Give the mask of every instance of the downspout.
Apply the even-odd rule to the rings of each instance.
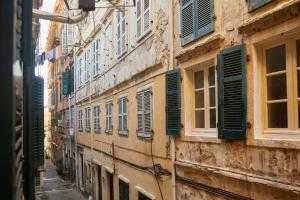
[[[169,3],[169,11],[170,15],[169,20],[169,25],[170,29],[169,34],[170,52],[169,70],[175,68],[174,65],[174,17],[173,6],[174,0],[170,0]],[[172,166],[171,175],[172,193],[172,200],[176,200],[176,182],[175,157],[175,136],[172,136],[170,137],[171,141],[171,156]]]
[[[32,12],[32,17],[35,18],[41,19],[58,22],[63,23],[72,24],[76,24],[82,21],[88,16],[88,12],[83,12],[78,15],[74,16],[67,16],[54,13],[51,13],[43,11],[37,9],[33,9]]]

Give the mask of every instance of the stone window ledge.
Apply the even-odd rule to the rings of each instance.
[[[275,8],[266,12],[265,12],[259,16],[252,17],[245,21],[238,29],[240,33],[244,33],[248,35],[251,35],[281,23],[290,19],[298,17],[300,13],[300,0],[293,0],[286,3],[283,3],[282,6],[278,7]]]
[[[181,62],[183,62],[190,59],[191,58],[204,54],[214,49],[216,49],[220,48],[221,43],[225,40],[225,38],[223,34],[218,34],[220,33],[211,35],[201,42],[188,48],[185,48],[179,52],[179,53],[176,57],[177,60]]]

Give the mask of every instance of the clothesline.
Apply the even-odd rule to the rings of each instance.
[[[58,46],[54,48],[47,52],[44,52],[38,56],[38,65],[43,65],[46,60],[52,61],[53,60],[59,59],[61,57],[62,53],[61,45],[58,45]]]

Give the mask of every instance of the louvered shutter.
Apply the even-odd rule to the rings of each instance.
[[[74,67],[71,67],[70,71],[69,72],[69,92],[67,93],[72,94],[70,93],[74,92]]]
[[[33,89],[33,116],[34,118],[33,123],[34,143],[34,164],[36,168],[41,167],[44,163],[44,107],[43,103],[44,87],[44,82],[43,78],[34,76]]]
[[[264,5],[271,2],[272,1],[274,0],[248,0],[248,10],[251,11],[255,10]]]
[[[126,43],[126,11],[125,9],[124,13],[121,14],[121,21],[122,19],[121,24],[122,24],[121,29],[121,43],[122,45],[121,44],[122,55],[125,51],[126,53],[127,48]],[[125,0],[123,4],[125,7]]]
[[[225,139],[236,140],[246,139],[246,99],[247,101],[246,92],[246,54],[245,45],[244,44],[226,49],[225,49],[219,54],[218,59],[218,130],[219,138]]]
[[[194,1],[196,0],[181,0],[181,8],[180,6],[181,14],[181,39],[182,45],[183,45],[193,40],[195,36],[195,20]]]
[[[74,25],[70,24],[65,25],[67,26],[67,49],[68,53],[70,52],[74,44]]]
[[[101,54],[100,55],[101,51],[101,40],[99,37],[96,41],[96,53],[95,57],[96,55],[95,60],[96,70],[96,74],[98,74],[100,69],[100,65],[101,57],[100,58]]]
[[[167,135],[175,136],[179,136],[180,134],[180,123],[181,125],[180,118],[180,73],[179,69],[175,69],[166,73],[166,121]]]
[[[92,45],[92,71],[93,77],[96,73],[96,42],[98,41],[94,41]]]
[[[69,77],[68,72],[63,72],[62,75],[63,79],[62,83],[63,81],[63,95],[65,95],[65,97],[68,93],[68,86],[69,82],[68,84]]]
[[[152,138],[152,90],[150,89],[148,89],[144,91],[144,125],[144,138]]]
[[[136,37],[137,39],[141,37],[142,33],[142,7],[141,2],[143,0],[137,0],[136,5],[136,21],[137,19],[136,24],[137,22],[136,29],[137,29],[136,32]]]
[[[122,107],[122,103],[123,105],[122,99],[119,99],[118,102],[118,130],[121,131],[123,130],[123,128],[122,121],[123,123],[122,114],[122,109],[123,111]]]
[[[150,0],[144,0],[143,13],[144,17],[143,21],[144,19],[143,23],[144,33],[148,32],[150,30],[151,22],[150,7]]]
[[[117,17],[117,55],[120,56],[121,54],[121,48],[122,44],[121,41],[122,43],[121,38],[121,13],[120,11],[116,13]]]
[[[210,32],[214,31],[214,19],[213,4],[213,0],[196,0],[195,11],[196,9],[196,24],[195,22],[196,28],[196,33],[195,37],[198,38],[205,35]]]
[[[144,127],[143,129],[144,125],[143,125],[144,123],[143,117],[144,119],[143,112],[143,93],[142,91],[137,93],[137,136],[139,137],[143,137]]]

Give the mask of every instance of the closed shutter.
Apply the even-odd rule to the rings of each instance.
[[[144,33],[148,32],[150,29],[151,22],[150,7],[150,0],[144,0],[143,12],[144,18],[144,24],[143,22],[144,28]]]
[[[237,46],[222,50],[218,58],[218,123],[218,130],[219,138],[235,140],[240,139],[246,139],[246,99],[247,101],[246,92],[246,54],[245,45],[244,44]]]
[[[68,72],[64,72],[62,73],[63,79],[62,83],[63,81],[63,95],[65,95],[65,97],[68,93],[68,86],[69,82],[68,84],[69,77]]]
[[[212,32],[214,29],[214,19],[213,4],[213,0],[196,0],[196,38],[198,38],[207,34],[208,33]]]
[[[166,73],[166,121],[167,135],[178,136],[180,135],[180,83],[180,73],[179,69],[175,69]]]
[[[144,119],[143,114],[143,93],[142,91],[137,93],[137,136],[139,137],[143,137],[143,136],[144,128],[143,130],[144,124],[143,126],[144,122],[143,117]]]
[[[248,0],[248,10],[251,11],[255,10],[264,5],[271,2],[272,1],[274,0]]]
[[[147,138],[152,138],[152,90],[150,89],[148,89],[144,91],[144,125],[144,137]]]
[[[123,105],[122,99],[119,99],[118,102],[118,130],[120,131],[124,130],[123,129],[122,121],[123,123],[122,116],[123,116],[122,113],[123,108],[122,110],[122,103]]]
[[[141,6],[142,1],[141,3],[142,0],[137,0],[136,5],[136,17],[137,19],[136,24],[137,22],[136,29],[137,27],[136,34],[136,38],[140,38],[142,34],[142,11],[141,13],[142,9],[142,4]]]
[[[193,40],[195,36],[194,37],[195,31],[195,22],[194,18],[195,14],[194,7],[194,0],[181,0],[181,8],[180,6],[181,14],[181,37],[182,45],[183,45]]]

